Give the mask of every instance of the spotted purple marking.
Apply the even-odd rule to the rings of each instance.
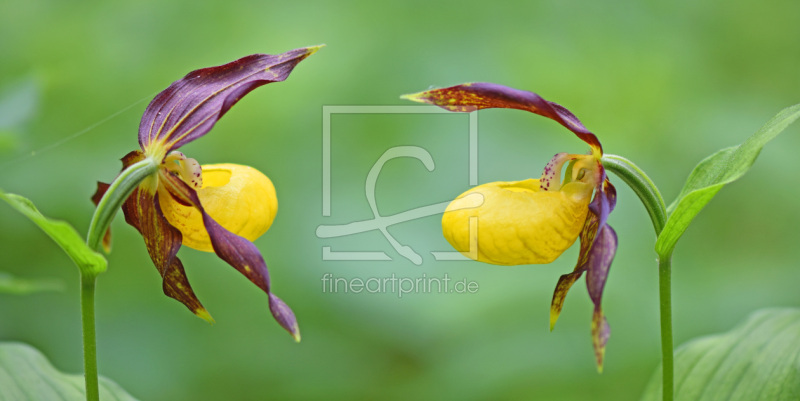
[[[563,152],[555,155],[546,165],[540,179],[540,190],[546,191],[551,190],[551,183],[553,183],[552,190],[560,190],[560,181],[561,171],[565,162],[573,158],[568,154]]]

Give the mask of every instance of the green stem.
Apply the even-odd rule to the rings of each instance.
[[[97,366],[96,341],[95,316],[95,290],[96,276],[81,274],[81,308],[83,339],[84,365],[85,373],[86,397],[87,401],[99,401],[98,371]]]
[[[616,155],[603,155],[602,162],[604,167],[619,176],[639,197],[649,214],[657,236],[661,233],[666,224],[667,218],[666,208],[661,194],[650,178],[637,166],[631,161]],[[662,395],[664,401],[672,401],[674,389],[674,359],[672,325],[671,290],[671,253],[664,255],[659,255],[658,261],[659,271],[659,298],[662,356]]]
[[[119,174],[109,187],[99,202],[90,223],[87,239],[87,245],[94,250],[98,250],[102,239],[111,222],[119,209],[128,197],[140,183],[157,172],[158,165],[151,159],[147,158],[128,167]],[[90,268],[81,268],[81,307],[84,361],[86,396],[86,401],[99,401],[99,392],[96,341],[95,310],[95,295],[96,277],[103,271],[90,266]]]
[[[97,250],[104,235],[107,229],[120,207],[137,186],[146,178],[156,173],[158,166],[152,159],[147,158],[128,167],[119,174],[98,203],[97,207],[90,223],[88,235],[87,239],[87,243],[92,249]]]
[[[659,257],[659,282],[661,335],[662,355],[662,396],[664,401],[672,401],[674,389],[674,359],[672,326],[671,297],[671,255],[664,257]]]
[[[602,162],[605,168],[613,172],[621,178],[639,197],[647,210],[657,235],[659,235],[666,223],[667,217],[665,204],[661,195],[657,188],[650,178],[637,166],[629,160],[617,155],[603,155]]]

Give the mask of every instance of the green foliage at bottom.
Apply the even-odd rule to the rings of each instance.
[[[762,310],[754,313],[743,323],[728,333],[695,339],[676,350],[675,359],[675,401],[705,401],[714,400],[737,401],[800,401],[800,309],[781,308]],[[661,401],[661,369],[657,370],[649,382],[642,401]]]
[[[59,401],[81,401],[86,399],[84,387],[84,379],[82,375],[72,375],[63,373],[54,368],[46,358],[38,350],[25,344],[17,343],[0,343],[0,400]],[[100,377],[100,399],[104,401],[135,401],[135,399],[112,381]]]

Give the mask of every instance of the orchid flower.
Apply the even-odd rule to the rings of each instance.
[[[247,93],[262,85],[285,80],[298,63],[318,50],[317,46],[297,49],[278,55],[257,54],[244,57],[224,65],[192,71],[157,95],[145,110],[139,129],[138,139],[141,150],[134,150],[122,159],[124,171],[134,164],[147,161],[155,165],[154,172],[143,179],[127,198],[122,206],[126,221],[141,233],[150,256],[162,277],[164,293],[182,303],[196,315],[210,322],[212,318],[194,294],[177,253],[182,244],[203,251],[214,253],[241,273],[268,295],[269,308],[276,321],[299,342],[300,334],[295,315],[285,302],[272,293],[267,266],[261,254],[252,242],[269,228],[277,211],[277,200],[272,182],[255,168],[233,164],[201,165],[176,149],[205,135],[226,112]],[[109,188],[108,184],[98,183],[98,189],[92,199],[97,204]],[[111,240],[107,231],[102,243],[107,251]]]
[[[588,291],[594,306],[591,331],[598,370],[602,371],[603,358],[610,330],[601,307],[602,293],[617,246],[617,236],[606,220],[616,204],[616,191],[608,179],[601,161],[603,150],[599,140],[570,111],[533,93],[490,83],[468,83],[441,89],[436,89],[404,96],[410,100],[435,105],[454,112],[468,112],[488,108],[508,108],[528,111],[552,119],[571,131],[590,146],[589,154],[557,153],[545,167],[540,178],[513,182],[492,182],[475,187],[458,196],[447,208],[442,219],[443,235],[455,249],[477,261],[500,265],[542,264],[554,261],[579,238],[581,243],[578,261],[573,271],[560,277],[553,295],[550,314],[550,327],[552,331],[561,311],[566,293],[579,277],[585,272]]]

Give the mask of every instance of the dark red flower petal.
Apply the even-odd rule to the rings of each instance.
[[[91,200],[96,207],[104,195],[109,188],[110,184],[104,183],[98,181],[96,191],[91,198]],[[101,242],[103,249],[105,253],[111,253],[111,243],[112,239],[110,226],[106,231]]]
[[[467,83],[446,88],[436,89],[404,96],[405,99],[432,104],[451,111],[462,112],[469,112],[480,109],[491,108],[508,108],[524,110],[552,119],[556,121],[574,133],[582,140],[598,151],[602,156],[602,147],[596,136],[591,132],[568,110],[559,104],[545,100],[535,93],[516,89],[492,83]]]
[[[196,70],[191,72],[157,95],[145,110],[139,129],[139,142],[142,149],[155,142],[163,142],[166,146],[166,153],[198,138],[206,134],[225,113],[246,94],[261,85],[285,80],[298,63],[318,50],[319,46],[292,50],[278,55],[257,54],[248,56],[224,65]]]
[[[283,301],[272,293],[267,266],[258,248],[248,240],[225,229],[206,213],[194,189],[190,187],[177,176],[161,173],[160,179],[166,189],[175,197],[183,202],[194,206],[202,215],[205,228],[209,235],[215,253],[222,259],[246,277],[268,295],[270,311],[277,322],[283,327],[298,341],[300,340],[299,328],[294,313]]]
[[[180,231],[170,225],[162,213],[157,194],[139,186],[126,200],[122,207],[126,222],[138,230],[143,237],[150,257],[162,277],[163,292],[168,296],[181,302],[191,311],[198,316],[213,323],[211,316],[196,297],[186,276],[182,263],[176,256],[182,242],[182,236]],[[138,151],[134,151],[123,157],[123,169],[139,161],[144,159],[144,155]]]

